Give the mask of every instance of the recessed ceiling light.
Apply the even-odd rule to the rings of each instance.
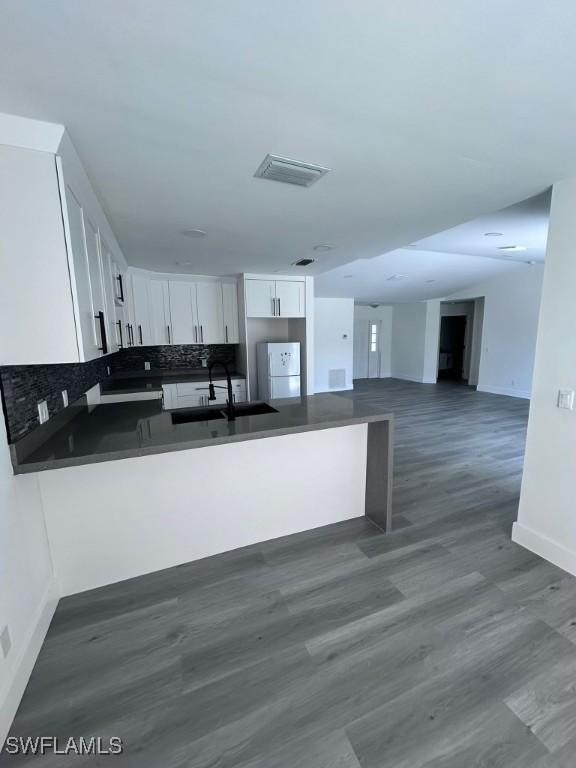
[[[326,252],[334,249],[335,246],[327,244],[320,244],[313,246],[313,250],[317,252]]]
[[[387,278],[387,281],[392,281],[405,279],[409,276],[405,274],[394,274]]]
[[[503,236],[503,233],[499,232],[488,232],[484,233],[484,236],[491,237],[498,237]]]
[[[191,229],[183,230],[181,234],[187,237],[192,238],[201,238],[206,236],[206,231],[196,228]]]
[[[524,262],[528,265],[535,265],[536,263],[536,261],[534,260],[529,260]]]
[[[523,251],[527,250],[527,247],[522,245],[510,245],[508,246],[502,246],[498,247],[498,250],[505,251]]]

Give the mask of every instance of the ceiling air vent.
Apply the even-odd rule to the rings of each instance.
[[[256,177],[306,187],[310,186],[331,170],[331,169],[274,155],[268,154],[254,175]]]
[[[293,267],[294,266],[306,267],[315,262],[315,259],[309,258],[303,258],[293,263]]]

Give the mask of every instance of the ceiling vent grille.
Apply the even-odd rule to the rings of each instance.
[[[260,178],[306,187],[310,186],[331,170],[331,169],[274,155],[268,154],[257,170],[254,176]]]
[[[317,260],[310,258],[303,258],[291,264],[294,266],[306,267],[315,262]]]

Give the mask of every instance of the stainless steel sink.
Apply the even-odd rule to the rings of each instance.
[[[279,411],[263,401],[256,403],[238,404],[234,406],[234,410],[237,417],[244,416],[276,413]]]
[[[185,410],[173,411],[171,414],[172,424],[180,424],[194,422],[200,422],[226,418],[225,415],[219,408],[194,408]]]

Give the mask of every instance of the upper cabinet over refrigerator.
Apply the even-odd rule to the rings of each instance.
[[[306,316],[305,297],[305,280],[274,280],[255,278],[249,278],[245,280],[246,296],[246,311],[247,317],[275,318],[298,318]]]

